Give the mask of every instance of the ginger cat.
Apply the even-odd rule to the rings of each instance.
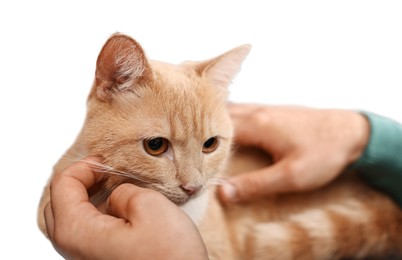
[[[402,255],[402,212],[389,198],[369,188],[351,174],[342,177],[327,187],[311,192],[272,196],[246,204],[222,206],[215,196],[216,186],[224,176],[262,167],[270,163],[269,157],[256,149],[241,147],[232,152],[233,127],[226,107],[228,87],[250,49],[249,45],[241,46],[215,58],[201,62],[187,62],[177,65],[148,60],[139,44],[128,36],[116,33],[104,44],[97,61],[95,82],[89,95],[87,117],[83,127],[75,142],[55,165],[54,172],[59,172],[70,164],[89,155],[94,155],[103,158],[102,164],[90,163],[105,174],[101,189],[93,194],[92,199],[95,204],[104,200],[116,186],[122,183],[127,182],[159,191],[172,201],[183,208],[196,223],[204,240],[211,259],[327,259],[381,257],[392,255]],[[46,234],[43,213],[44,208],[49,199],[49,187],[46,186],[38,211],[38,222],[41,230]]]

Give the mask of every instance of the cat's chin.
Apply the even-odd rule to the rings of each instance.
[[[181,196],[179,197],[175,196],[171,196],[171,194],[165,194],[162,192],[161,192],[164,196],[168,198],[169,200],[175,204],[180,207],[183,205],[196,198],[197,197]]]
[[[197,226],[200,221],[201,221],[206,211],[208,204],[209,194],[208,189],[197,196],[193,198],[191,198],[184,203],[178,206],[190,217],[190,218]]]
[[[150,186],[149,188],[159,192],[169,199],[169,200],[175,204],[180,207],[188,203],[193,200],[195,200],[206,192],[205,190],[201,190],[200,192],[195,193],[191,195],[188,195],[178,189],[177,191],[167,191],[164,189],[160,189],[157,187]]]

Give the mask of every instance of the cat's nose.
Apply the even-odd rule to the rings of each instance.
[[[202,185],[185,184],[181,185],[180,186],[180,187],[186,194],[190,196],[195,194],[199,192],[201,190],[202,186]]]

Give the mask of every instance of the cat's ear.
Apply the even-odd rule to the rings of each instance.
[[[248,45],[243,45],[229,51],[211,60],[199,64],[197,69],[199,73],[213,84],[224,87],[228,87],[235,76],[239,71],[242,63],[250,52],[251,45],[247,44]]]
[[[139,83],[146,80],[150,77],[151,70],[143,50],[141,46],[134,39],[122,34],[113,34],[104,45],[97,59],[95,79],[95,85],[92,94],[102,101],[110,101],[115,93],[121,92],[135,87]]]

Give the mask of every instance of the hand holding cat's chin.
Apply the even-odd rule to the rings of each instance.
[[[359,158],[368,142],[370,128],[367,119],[362,115],[353,111],[326,109],[315,109],[303,107],[230,104],[229,108],[235,125],[235,138],[238,145],[257,147],[270,154],[274,162],[271,166],[232,177],[218,189],[218,195],[222,202],[231,203],[254,200],[271,194],[312,190],[326,185],[340,175],[347,166]]]
[[[67,258],[94,259],[178,259],[184,259],[190,257],[194,259],[207,259],[205,247],[197,229],[185,213],[161,194],[152,190],[141,188],[131,184],[122,184],[113,191],[106,205],[106,214],[102,213],[90,203],[87,190],[95,184],[97,179],[96,175],[86,163],[78,162],[67,168],[53,179],[51,186],[51,203],[46,206],[45,217],[50,240],[61,255]]]

